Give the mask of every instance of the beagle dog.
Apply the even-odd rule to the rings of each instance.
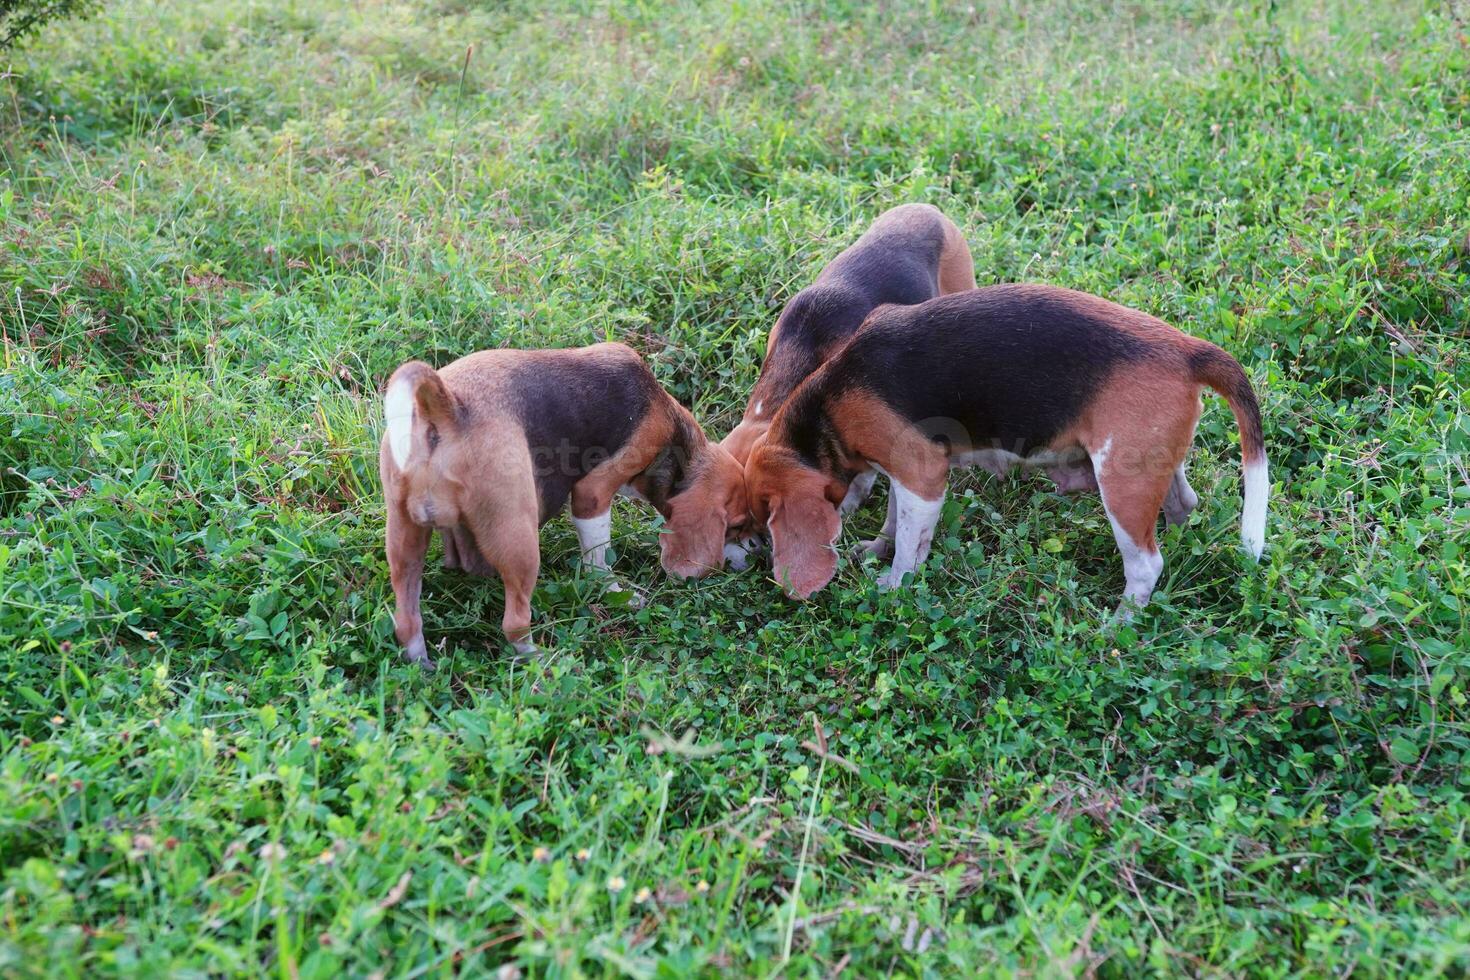
[[[883,212],[857,241],[837,256],[821,271],[814,283],[796,294],[785,306],[769,336],[766,357],[740,423],[721,443],[742,465],[792,391],[856,332],[873,309],[885,304],[913,304],[976,286],[969,247],[958,227],[933,205],[903,204]]]
[[[747,461],[746,476],[752,519],[771,531],[775,576],[791,596],[804,599],[831,581],[838,561],[833,546],[841,525],[840,503],[859,474],[882,471],[893,481],[889,517],[882,536],[865,547],[893,562],[878,584],[889,589],[922,564],[929,551],[951,467],[979,464],[1000,472],[1017,463],[1093,474],[1125,565],[1126,589],[1120,616],[1146,604],[1164,565],[1154,533],[1161,507],[1169,523],[1182,523],[1199,501],[1186,477],[1185,461],[1201,411],[1200,391],[1207,385],[1225,397],[1237,421],[1243,461],[1242,543],[1254,558],[1263,551],[1269,485],[1258,401],[1242,368],[1228,353],[1144,313],[1083,293],[1046,285],[1004,284],[944,296],[916,306],[886,306],[872,313],[863,328],[790,396]]]
[[[721,443],[742,466],[768,429],[772,420],[795,388],[856,332],[870,312],[884,304],[913,304],[975,286],[973,263],[967,242],[957,226],[933,205],[903,204],[884,211],[858,240],[827,264],[812,284],[797,293],[785,306],[769,336],[765,360],[740,422]],[[869,472],[855,478],[841,508],[844,515],[853,512],[871,492],[876,474]],[[757,538],[730,544],[725,551],[733,567],[741,570]]]
[[[709,441],[689,413],[663,390],[637,353],[621,343],[604,343],[580,349],[531,351],[491,350],[471,354],[437,371],[419,360],[405,363],[390,377],[385,396],[386,429],[380,452],[380,473],[387,505],[386,548],[396,603],[395,632],[409,660],[429,667],[419,606],[423,562],[432,530],[439,530],[445,542],[445,564],[475,573],[498,572],[505,585],[504,633],[520,653],[532,653],[530,600],[539,571],[539,527],[563,509],[568,498],[583,560],[593,568],[607,569],[612,497],[620,492],[649,502],[668,524],[660,538],[661,564],[673,577],[698,577],[722,567],[727,528],[740,529],[748,519],[742,468],[726,450]]]

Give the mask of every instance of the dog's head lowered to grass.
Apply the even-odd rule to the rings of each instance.
[[[667,573],[678,578],[698,578],[724,567],[727,542],[738,540],[749,524],[749,515],[744,473],[739,463],[720,445],[708,441],[699,449],[691,463],[693,474],[687,485],[668,499],[664,514],[668,530],[660,537],[661,565]]]
[[[754,526],[765,525],[771,535],[773,572],[777,581],[791,598],[805,599],[826,585],[834,577],[838,561],[834,543],[842,527],[838,508],[848,487],[802,462],[793,451],[764,442],[756,447],[746,465],[746,483]]]

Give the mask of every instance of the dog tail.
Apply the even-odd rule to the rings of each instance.
[[[1236,420],[1241,442],[1243,495],[1241,537],[1246,550],[1258,560],[1264,548],[1269,481],[1258,399],[1245,373],[1237,361],[1222,349],[1201,340],[1190,355],[1190,367],[1196,382],[1208,386],[1225,398]]]
[[[429,365],[420,361],[409,361],[400,366],[389,380],[384,401],[384,413],[389,449],[395,464],[399,470],[405,469],[412,458],[425,459],[438,443],[441,430],[455,425],[458,413],[457,404],[438,373]]]

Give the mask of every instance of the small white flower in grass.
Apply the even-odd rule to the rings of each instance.
[[[53,725],[59,726],[65,724],[65,718],[60,715],[55,715],[50,720]]]
[[[497,980],[520,980],[523,974],[520,968],[514,964],[504,964],[498,970],[496,974]]]
[[[701,879],[695,884],[695,891],[701,894],[709,893],[710,888],[709,883],[705,880]]]
[[[334,863],[336,858],[336,853],[332,848],[328,847],[321,852],[317,859],[318,863],[325,865],[329,865]]]
[[[626,880],[621,876],[611,876],[607,882],[607,889],[614,894],[619,893],[625,889],[626,885]]]
[[[584,862],[590,859],[591,854],[590,850],[584,847],[578,850],[575,855],[576,859],[580,862]]]
[[[545,846],[538,846],[533,851],[532,857],[535,862],[542,863],[549,861],[550,857],[550,852]]]
[[[270,842],[262,846],[257,855],[263,860],[270,862],[274,862],[282,860],[286,857],[286,849],[278,843],[274,842]]]
[[[642,887],[635,893],[634,900],[636,904],[645,904],[651,899],[652,895],[651,889],[647,887]]]

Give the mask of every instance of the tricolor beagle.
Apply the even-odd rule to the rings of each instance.
[[[496,570],[505,584],[504,632],[519,652],[532,652],[530,599],[539,570],[538,529],[569,501],[583,559],[594,568],[607,569],[611,499],[620,492],[649,501],[668,522],[660,541],[662,566],[675,577],[697,577],[722,567],[727,528],[743,526],[747,513],[741,466],[723,449],[708,440],[690,414],[662,389],[639,356],[623,344],[605,343],[581,349],[532,351],[493,350],[474,353],[438,370],[412,360],[394,372],[385,393],[385,429],[379,467],[387,504],[387,554],[396,601],[395,629],[409,659],[429,666],[419,607],[423,561],[433,528],[445,539],[445,565],[483,574]]]
[[[1199,502],[1185,475],[1185,461],[1201,411],[1200,392],[1205,385],[1226,397],[1240,430],[1244,490],[1242,542],[1254,558],[1263,552],[1268,482],[1258,401],[1240,365],[1218,346],[1188,336],[1160,320],[1091,295],[1051,286],[1010,284],[957,293],[914,306],[887,306],[875,311],[855,336],[790,396],[745,466],[752,518],[770,529],[776,578],[793,597],[806,598],[832,579],[837,560],[833,544],[840,530],[840,504],[856,476],[874,469],[889,475],[893,484],[885,538],[866,545],[877,554],[893,553],[893,565],[880,579],[881,587],[895,586],[927,557],[951,466],[980,464],[1000,471],[1018,462],[1094,473],[1123,558],[1127,585],[1121,615],[1147,602],[1164,565],[1154,535],[1161,506],[1170,523],[1181,523]]]
[[[742,465],[792,391],[854,334],[874,308],[886,304],[912,304],[976,286],[969,248],[960,230],[935,207],[925,204],[904,204],[885,211],[860,238],[826,265],[813,284],[797,293],[784,307],[769,337],[766,357],[740,423],[721,443]]]
[[[857,331],[871,311],[883,304],[915,304],[948,293],[975,288],[972,258],[963,234],[940,210],[928,204],[903,204],[883,212],[858,240],[827,264],[813,284],[798,292],[785,306],[769,336],[766,355],[742,419],[721,444],[743,465],[792,391]],[[871,491],[876,473],[865,473],[855,479],[843,504],[844,515],[855,510]],[[745,548],[733,545],[727,554],[736,568],[743,567]]]

